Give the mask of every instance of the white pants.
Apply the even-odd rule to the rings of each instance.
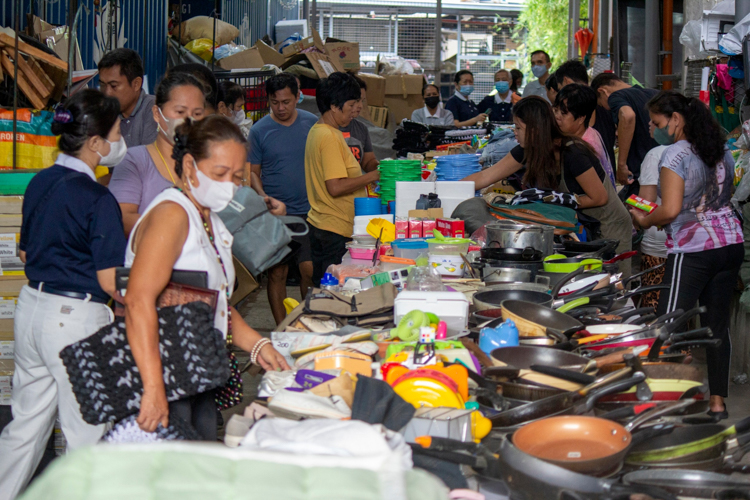
[[[21,290],[15,314],[15,368],[11,399],[13,419],[0,436],[0,500],[13,500],[27,484],[41,460],[53,427],[58,409],[62,429],[70,449],[91,445],[98,442],[104,431],[105,425],[92,426],[83,420],[64,366],[59,356],[60,351],[65,347],[87,337],[113,321],[112,310],[102,304],[43,293],[26,286]]]

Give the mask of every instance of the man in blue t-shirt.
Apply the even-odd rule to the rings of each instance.
[[[306,141],[310,129],[318,120],[316,116],[303,110],[296,110],[300,92],[297,80],[292,74],[283,73],[272,77],[266,82],[266,91],[269,98],[271,113],[253,125],[249,133],[250,149],[248,160],[251,165],[252,187],[262,196],[269,196],[286,204],[287,214],[305,218],[310,208],[306,191],[304,162]],[[308,289],[313,286],[312,281],[313,268],[311,259],[309,237],[293,238],[299,248],[289,259],[269,270],[268,298],[275,321],[279,323],[286,317],[283,302],[286,297],[286,284],[288,269],[288,260],[296,261],[301,275],[300,288],[303,301]]]

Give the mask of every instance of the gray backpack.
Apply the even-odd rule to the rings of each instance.
[[[250,187],[241,187],[237,192],[227,208],[218,214],[225,225],[234,237],[232,249],[233,254],[248,270],[251,274],[256,275],[283,261],[292,250],[288,246],[293,236],[305,236],[309,231],[305,220],[299,217],[287,216],[276,216],[270,213],[263,198]],[[295,232],[288,228],[287,224],[302,225],[305,231]]]

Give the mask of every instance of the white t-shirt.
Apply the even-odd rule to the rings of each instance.
[[[659,162],[664,152],[669,146],[659,146],[649,151],[642,162],[639,182],[641,186],[657,186],[659,183]],[[641,244],[641,249],[643,253],[651,256],[663,258],[667,258],[666,237],[667,239],[666,231],[662,230],[658,230],[654,225],[645,231]],[[657,197],[656,203],[661,205],[661,199]]]

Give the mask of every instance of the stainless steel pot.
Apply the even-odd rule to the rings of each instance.
[[[544,257],[554,253],[554,227],[546,225],[528,224],[523,224],[507,220],[490,223],[486,226],[488,247],[511,248],[522,248],[531,247],[542,252]]]
[[[483,280],[486,284],[505,283],[526,283],[531,281],[531,271],[527,269],[510,268],[500,267],[484,267],[482,271],[483,273]]]

